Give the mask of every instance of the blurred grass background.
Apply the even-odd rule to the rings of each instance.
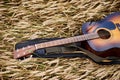
[[[25,60],[21,61],[20,61],[13,59],[13,55],[14,45],[19,42],[25,40],[37,38],[62,37],[70,37],[76,35],[81,34],[81,28],[82,24],[88,21],[95,21],[100,20],[110,13],[120,11],[120,1],[118,0],[0,0],[0,79],[3,80],[120,80],[120,65],[100,65],[96,64],[90,60],[88,59],[78,58],[64,59],[66,58],[48,59],[42,59],[44,58],[35,59],[29,58]]]

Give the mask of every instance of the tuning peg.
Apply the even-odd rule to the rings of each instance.
[[[24,48],[23,46],[22,50],[26,49]]]
[[[36,50],[38,49],[37,44],[34,45]]]
[[[34,57],[32,56],[34,55],[30,55],[30,58]]]
[[[16,51],[17,52],[19,52],[18,48]]]

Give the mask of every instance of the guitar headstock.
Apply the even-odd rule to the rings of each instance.
[[[33,46],[27,46],[29,47],[25,47],[18,49],[17,49],[12,53],[14,53],[14,57],[15,59],[19,58],[32,54],[35,49],[35,47]]]

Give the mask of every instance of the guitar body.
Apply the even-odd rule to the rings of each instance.
[[[99,56],[104,57],[112,56],[116,57],[120,57],[120,13],[114,13],[110,15],[103,20],[96,22],[88,22],[84,24],[83,23],[82,30],[83,34],[87,34],[96,32],[101,34],[102,36],[102,37],[94,39],[89,40],[82,43],[82,46],[86,49],[87,49],[93,53]],[[105,37],[104,35],[105,33]]]

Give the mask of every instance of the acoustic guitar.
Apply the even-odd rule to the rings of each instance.
[[[88,22],[84,24],[83,23],[82,30],[83,35],[76,36],[68,38],[61,39],[52,41],[46,42],[41,43],[32,45],[18,49],[17,48],[14,52],[14,58],[19,58],[24,57],[28,55],[31,55],[35,50],[49,47],[57,46],[71,43],[83,41],[84,42],[81,42],[83,47],[88,50],[92,52],[94,54],[101,57],[107,57],[109,56],[120,57],[120,12],[116,12],[118,13],[114,13],[108,16],[104,19],[100,21],[96,22]]]

